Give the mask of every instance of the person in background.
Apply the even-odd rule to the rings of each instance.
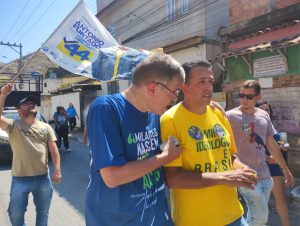
[[[267,149],[266,151],[267,157],[267,164],[274,184],[272,189],[272,193],[274,197],[275,201],[275,205],[278,215],[279,215],[282,226],[290,226],[289,216],[288,211],[288,202],[286,194],[284,188],[284,179],[283,175],[284,175],[280,167],[276,162]],[[258,100],[260,101],[257,101],[255,106],[265,111],[269,114],[271,121],[273,120],[273,113],[270,103],[269,105],[267,101]],[[287,152],[284,147],[280,140],[280,134],[281,133],[276,130],[276,134],[273,136],[279,145],[281,149],[281,152],[286,162],[287,160]]]
[[[273,136],[276,132],[269,116],[264,110],[255,107],[256,102],[261,99],[261,87],[258,81],[254,80],[247,80],[241,84],[240,91],[238,94],[240,106],[229,111],[227,111],[227,115],[233,130],[235,142],[238,150],[237,154],[240,160],[251,168],[257,171],[258,182],[254,190],[243,188],[239,188],[239,190],[246,202],[248,211],[246,220],[250,226],[259,226],[267,224],[269,211],[268,210],[268,203],[273,185],[273,181],[270,175],[266,162],[266,157],[265,150],[268,149],[273,157],[280,166],[283,171],[286,180],[285,182],[288,187],[293,187],[294,183],[294,179],[286,163],[283,158],[279,147]]]
[[[61,146],[61,139],[63,139],[64,146],[66,150],[67,150],[70,154],[71,150],[69,147],[68,132],[69,134],[68,123],[68,119],[69,121],[68,115],[64,107],[58,106],[57,108],[57,112],[54,116],[55,127],[55,131],[57,135],[57,145],[59,149]]]
[[[25,222],[24,215],[27,209],[29,192],[32,194],[35,206],[36,214],[36,225],[41,226],[47,226],[48,222],[49,210],[52,198],[53,190],[49,174],[48,163],[48,152],[50,152],[54,169],[52,179],[52,183],[60,183],[62,178],[60,164],[60,156],[55,142],[56,138],[53,129],[46,123],[36,120],[37,108],[37,99],[33,96],[28,96],[19,101],[17,108],[20,118],[15,120],[9,119],[2,116],[2,111],[6,98],[12,92],[12,84],[10,83],[1,88],[0,97],[0,128],[6,131],[9,137],[11,147],[13,152],[12,171],[12,179],[10,193],[10,200],[8,210],[10,221],[13,226],[25,226]]]
[[[166,146],[160,151],[160,131],[159,116],[166,110],[168,106],[177,101],[179,90],[184,79],[184,72],[180,64],[171,57],[164,54],[153,54],[138,64],[133,73],[131,85],[122,93],[101,96],[95,99],[90,107],[87,118],[87,132],[91,154],[91,161],[90,180],[87,190],[85,218],[87,226],[136,226],[140,225],[147,226],[172,226],[173,222],[170,216],[165,193],[164,177],[161,166],[177,158],[181,151],[180,147],[175,146],[173,138],[169,138]]]
[[[164,166],[164,169],[166,181],[171,190],[171,203],[172,217],[176,226],[222,226],[226,225],[235,226],[247,226],[243,214],[243,209],[238,199],[238,195],[236,187],[245,187],[251,189],[256,182],[256,172],[239,161],[235,154],[236,149],[230,125],[226,117],[218,109],[213,109],[210,105],[212,99],[214,78],[211,65],[208,61],[197,61],[193,62],[188,62],[182,65],[186,73],[185,82],[182,86],[183,100],[161,116],[161,131],[162,141],[166,141],[169,135],[176,137],[183,150],[179,158]]]
[[[69,106],[67,109],[68,116],[69,118],[70,130],[71,134],[74,128],[75,128],[77,124],[76,118],[76,116],[78,120],[79,118],[75,108],[74,107],[73,102],[72,104],[70,101]]]

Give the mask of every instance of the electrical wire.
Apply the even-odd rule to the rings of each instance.
[[[129,41],[122,43],[125,44],[131,42],[138,42],[138,40],[141,40],[143,46],[147,38],[150,39],[154,36],[158,37],[161,33],[165,38],[168,34],[176,32],[173,27],[177,27],[177,31],[183,28],[179,25],[187,24],[190,26],[189,22],[194,18],[190,17],[189,19],[181,19],[185,17],[180,15],[181,8],[178,9],[175,14],[175,19],[169,20],[168,22],[167,16],[161,19],[150,27],[144,27],[144,30],[136,33],[137,29],[136,28],[141,22],[147,21],[147,17],[151,16],[154,17],[161,12],[162,9],[166,7],[165,3],[158,6],[160,7],[155,8],[147,14],[134,20],[130,19],[130,23],[128,23],[128,18],[126,21],[126,16],[120,18],[116,21],[110,24],[113,25],[117,25],[117,21],[118,22],[123,20],[123,26],[115,27],[113,32],[113,36],[116,37],[120,35],[124,36],[123,32],[131,32],[130,28],[135,30],[135,34],[131,36],[126,39]],[[204,15],[211,7],[216,12],[212,15],[218,16],[217,12],[222,13],[226,10],[229,14],[229,6],[227,1],[202,1],[200,4],[199,1],[194,1],[189,4],[189,12],[184,16],[188,18],[194,11],[202,11]],[[190,37],[190,35],[198,35],[205,30],[207,31],[215,29],[222,25],[225,25],[223,20],[221,23],[216,23],[197,31],[191,31],[190,33],[186,33],[185,36]],[[157,39],[151,43],[156,43],[163,40],[178,40],[181,38],[175,37],[168,37],[164,39]],[[231,10],[236,7],[240,7],[239,1],[231,1]],[[136,12],[135,14],[138,14],[137,9],[134,9],[131,13],[127,14],[127,16]],[[166,32],[166,30],[169,30],[172,29],[174,30]],[[251,10],[247,14],[251,15]],[[132,40],[128,40],[130,37]],[[198,23],[194,22],[193,24]]]
[[[175,18],[171,20],[168,20],[168,15],[166,16],[161,17],[158,21],[151,26],[144,29],[144,31],[138,33],[137,36],[142,36],[150,33],[158,29],[158,28],[162,29],[166,26],[176,26],[176,22],[183,17],[187,17],[194,12],[204,9],[205,9],[205,2],[200,3],[197,1],[195,1],[191,3],[189,7],[190,9],[189,13],[184,15],[180,15],[181,13],[182,8],[177,9],[174,14]],[[143,16],[142,18],[147,21],[146,17],[153,17],[157,18],[157,14],[161,14],[161,11],[165,9],[166,5],[165,3],[159,6],[159,8],[155,8],[151,11]],[[136,28],[140,20],[136,20],[128,24],[123,27],[122,27],[115,31],[116,36],[120,34],[125,31],[129,31],[132,28]],[[218,1],[214,1],[213,3],[217,2]]]
[[[200,22],[194,19],[194,17],[199,17],[200,19],[202,15],[206,13],[205,11],[197,11],[190,13],[190,18],[183,18],[175,23],[170,24],[170,26],[162,26],[154,30],[145,35],[142,34],[141,37],[138,37],[134,40],[136,41],[146,37],[146,35],[148,36],[152,36],[162,33],[166,36],[171,33],[177,32],[180,30],[182,30],[182,26],[180,25],[183,25],[188,24],[190,28],[191,27],[196,24]],[[204,28],[194,32],[189,33],[185,33],[185,35],[187,35],[197,33],[200,35],[202,33],[204,33],[204,31],[216,27],[216,25],[214,25],[210,27],[206,26],[204,26]],[[166,32],[166,29],[171,30],[171,31]],[[218,11],[214,12],[217,14],[220,12]],[[193,21],[195,22],[190,23],[191,20],[195,20]],[[225,22],[221,22],[222,23],[217,25],[221,25]],[[219,9],[223,10],[222,9],[221,6]],[[217,5],[220,6],[222,5]],[[191,14],[194,13],[193,15]]]
[[[31,0],[28,0],[23,8],[17,17],[13,24],[10,28],[8,32],[6,34],[1,40],[3,40],[4,42],[5,39],[10,33],[15,26],[16,24],[19,20],[26,8]]]
[[[20,27],[20,29],[18,29],[16,33],[12,36],[13,37],[9,39],[11,40],[15,40],[14,39],[17,35],[28,22],[31,18],[37,11],[38,9],[41,5],[44,0],[40,0],[42,1],[39,1],[39,3],[35,8],[33,11],[25,21]]]
[[[18,42],[20,40],[30,32],[41,19],[42,18],[46,15],[47,12],[52,6],[56,1],[57,0],[53,0],[51,3],[43,12],[32,25],[32,26],[27,29],[23,35],[15,42]]]

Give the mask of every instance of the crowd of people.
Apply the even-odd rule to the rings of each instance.
[[[262,99],[260,84],[254,80],[248,80],[242,83],[238,94],[239,106],[226,112],[222,108],[212,101],[214,78],[211,64],[205,60],[188,62],[181,65],[168,54],[152,54],[134,68],[131,84],[124,92],[97,97],[90,106],[85,129],[85,144],[88,138],[91,157],[90,178],[86,194],[85,215],[86,226],[132,226],[136,225],[155,226],[200,226],[262,226],[268,223],[268,204],[271,192],[275,198],[275,204],[283,226],[289,226],[288,206],[283,186],[294,187],[294,179],[284,159],[284,147],[278,138],[280,133],[273,127],[271,106]],[[9,120],[1,116],[0,127],[9,133],[14,154],[13,161],[13,181],[11,189],[11,199],[8,210],[12,226],[24,225],[24,214],[27,205],[26,198],[22,201],[17,197],[26,196],[30,192],[37,196],[44,196],[35,194],[36,190],[18,191],[15,184],[19,181],[21,187],[25,187],[24,178],[45,180],[50,187],[46,197],[35,203],[37,207],[37,225],[47,225],[47,219],[52,193],[48,170],[46,162],[41,163],[42,156],[35,154],[37,148],[34,144],[39,143],[45,155],[48,145],[55,167],[53,182],[57,183],[61,181],[59,150],[62,138],[65,148],[69,150],[68,134],[76,125],[77,112],[71,102],[67,110],[59,106],[54,116],[57,141],[51,128],[34,120],[36,109],[36,102],[30,98],[25,98],[19,102],[20,120]],[[11,83],[1,88],[0,101],[0,114],[7,95],[11,92]],[[170,188],[170,210],[165,193],[165,184]],[[239,199],[238,192],[246,202],[247,214],[244,213],[244,208]],[[42,129],[46,139],[42,135],[28,136],[29,132],[34,134]],[[20,128],[28,132],[15,134]],[[44,209],[39,212],[39,204],[44,205]]]
[[[92,162],[86,202],[86,222],[88,226],[117,225],[172,225],[170,218],[176,226],[196,226],[200,225],[211,226],[229,225],[234,226],[251,226],[266,225],[268,220],[268,203],[272,187],[275,196],[283,182],[288,187],[294,186],[294,179],[281,153],[280,148],[274,137],[276,131],[267,112],[254,106],[261,98],[261,87],[257,81],[249,80],[243,83],[238,94],[240,106],[225,113],[211,106],[214,80],[211,65],[207,61],[189,62],[182,65],[184,73],[176,61],[168,56],[153,55],[138,65],[132,76],[132,84],[123,93],[98,97],[91,105],[87,119],[87,134],[90,144]],[[285,200],[277,195],[276,204],[283,226],[289,226]],[[267,163],[277,163],[281,173],[280,184],[273,181]],[[163,178],[170,189],[171,213],[165,205]],[[243,197],[247,206],[246,220],[244,218],[244,210],[238,198],[238,191]],[[183,100],[175,105],[181,92],[183,93]],[[164,143],[160,152],[160,143]],[[285,193],[281,188],[281,197]]]

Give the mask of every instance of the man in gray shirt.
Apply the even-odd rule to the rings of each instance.
[[[247,221],[250,226],[257,226],[266,225],[268,218],[268,202],[273,184],[266,162],[266,156],[265,149],[268,148],[271,154],[283,170],[284,175],[286,179],[285,183],[288,187],[292,187],[294,184],[294,179],[287,166],[281,154],[279,147],[273,137],[275,130],[267,113],[259,108],[255,108],[256,101],[261,98],[261,88],[259,82],[252,80],[246,80],[241,86],[239,96],[240,106],[229,111],[226,113],[231,124],[238,152],[237,155],[242,162],[251,168],[257,171],[258,182],[254,190],[243,188],[239,188],[240,193],[242,194],[247,204],[248,209],[247,216]]]

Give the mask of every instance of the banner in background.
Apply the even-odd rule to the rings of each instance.
[[[150,53],[148,51],[132,49],[127,47],[120,46],[117,42],[95,16],[87,8],[83,1],[81,0],[42,46],[42,51],[56,64],[72,73],[99,80],[110,80],[116,78],[130,79],[133,68]]]

